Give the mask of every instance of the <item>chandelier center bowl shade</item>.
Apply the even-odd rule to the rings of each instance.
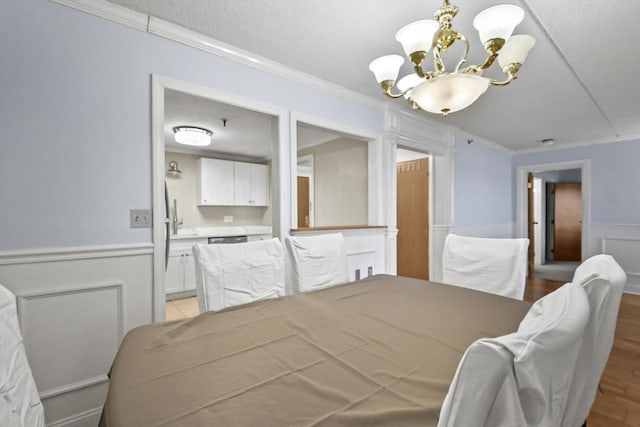
[[[180,144],[194,146],[207,146],[211,144],[211,140],[212,132],[209,130],[204,128],[193,126],[178,126],[173,128],[175,141]]]
[[[413,65],[414,73],[405,76],[397,82],[397,94],[392,91],[405,58],[398,55],[385,55],[372,61],[369,67],[386,95],[392,98],[404,97],[414,109],[422,109],[429,112],[443,115],[464,109],[475,102],[490,86],[505,86],[515,79],[530,50],[535,44],[535,39],[528,35],[512,35],[515,28],[524,18],[524,12],[517,6],[509,4],[490,7],[479,13],[473,22],[487,56],[482,64],[461,67],[467,62],[469,43],[467,38],[452,27],[452,21],[459,9],[448,1],[444,0],[443,6],[434,13],[435,20],[423,19],[404,26],[396,33],[396,38]],[[457,42],[464,43],[464,50],[453,71],[447,72],[442,56],[450,46]],[[492,66],[496,59],[506,78],[501,81],[482,76],[483,71]],[[431,50],[433,58],[433,70],[425,70],[422,65]]]

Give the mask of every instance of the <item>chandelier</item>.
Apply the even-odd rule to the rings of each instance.
[[[434,13],[435,20],[422,20],[411,23],[400,29],[396,34],[396,40],[400,43],[413,65],[415,73],[403,77],[397,83],[398,93],[392,93],[401,66],[405,59],[398,55],[388,55],[377,58],[370,63],[369,67],[386,95],[392,98],[405,97],[413,109],[422,109],[432,113],[446,115],[463,109],[475,102],[487,89],[489,85],[502,86],[509,84],[515,78],[529,51],[535,45],[535,39],[528,35],[511,35],[514,29],[525,17],[522,9],[514,5],[502,5],[491,7],[479,13],[473,22],[488,55],[482,65],[472,65],[461,68],[466,61],[469,48],[469,43],[466,37],[452,28],[452,20],[458,12],[458,8],[450,4],[449,0],[444,0],[443,6]],[[446,71],[442,56],[452,44],[458,40],[464,43],[464,49],[460,59],[452,72]],[[501,81],[481,76],[482,72],[493,64],[496,60],[507,77]],[[430,49],[433,49],[434,71],[425,71],[422,65]]]

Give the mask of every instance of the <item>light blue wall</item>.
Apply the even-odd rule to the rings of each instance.
[[[515,218],[512,188],[514,180],[512,173],[512,155],[506,151],[489,147],[480,143],[474,143],[468,144],[466,138],[456,135],[454,161],[454,204],[453,227],[483,226],[500,226],[504,228],[510,228]]]
[[[151,74],[158,74],[339,122],[374,132],[382,131],[383,111],[350,102],[237,63],[45,0],[3,0],[0,4],[0,78],[3,84],[0,106],[1,143],[0,172],[0,250],[152,242],[150,229],[129,229],[129,208],[151,208]]]
[[[596,224],[621,224],[625,225],[640,224],[640,139],[626,142],[610,143],[565,149],[560,149],[514,156],[514,174],[519,166],[582,160],[590,159],[591,181],[591,223]]]

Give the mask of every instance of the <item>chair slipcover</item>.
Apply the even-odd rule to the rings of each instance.
[[[15,296],[7,289],[0,285],[0,426],[15,427],[36,427],[45,425],[43,408],[26,354],[22,336],[18,321]]]
[[[287,269],[292,292],[302,292],[322,288],[349,281],[347,260],[344,245],[344,239],[341,233],[333,233],[313,236],[295,237],[287,237],[285,241],[288,257]]]
[[[624,271],[611,256],[602,254],[593,256],[580,265],[575,272],[573,281],[582,285],[588,297],[591,311],[591,315],[585,331],[583,342],[576,364],[576,370],[565,417],[562,425],[568,427],[581,426],[588,416],[592,405],[595,399],[600,379],[604,370],[612,347],[620,302],[626,280],[626,275]]]
[[[516,299],[523,300],[527,269],[527,252],[529,240],[525,238],[507,239],[482,238],[461,236],[449,233],[446,238],[443,251],[443,283],[475,289]]]
[[[477,341],[469,347],[462,358],[441,409],[438,427],[497,427],[560,426],[566,406],[573,375],[573,369],[582,340],[582,336],[589,317],[589,303],[584,290],[580,285],[569,283],[537,301],[531,308],[515,333],[492,339],[485,338]]]
[[[266,240],[232,244],[202,244],[194,245],[193,250],[196,275],[196,291],[200,312],[220,309],[261,299],[278,297],[285,295],[284,255],[281,243],[277,238]]]

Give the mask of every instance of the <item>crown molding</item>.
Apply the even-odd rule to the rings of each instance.
[[[174,41],[271,74],[285,79],[364,106],[378,108],[383,108],[386,102],[362,94],[303,72],[293,68],[225,43],[200,33],[150,15],[143,14],[109,2],[105,0],[49,0],[91,14],[161,37]]]

